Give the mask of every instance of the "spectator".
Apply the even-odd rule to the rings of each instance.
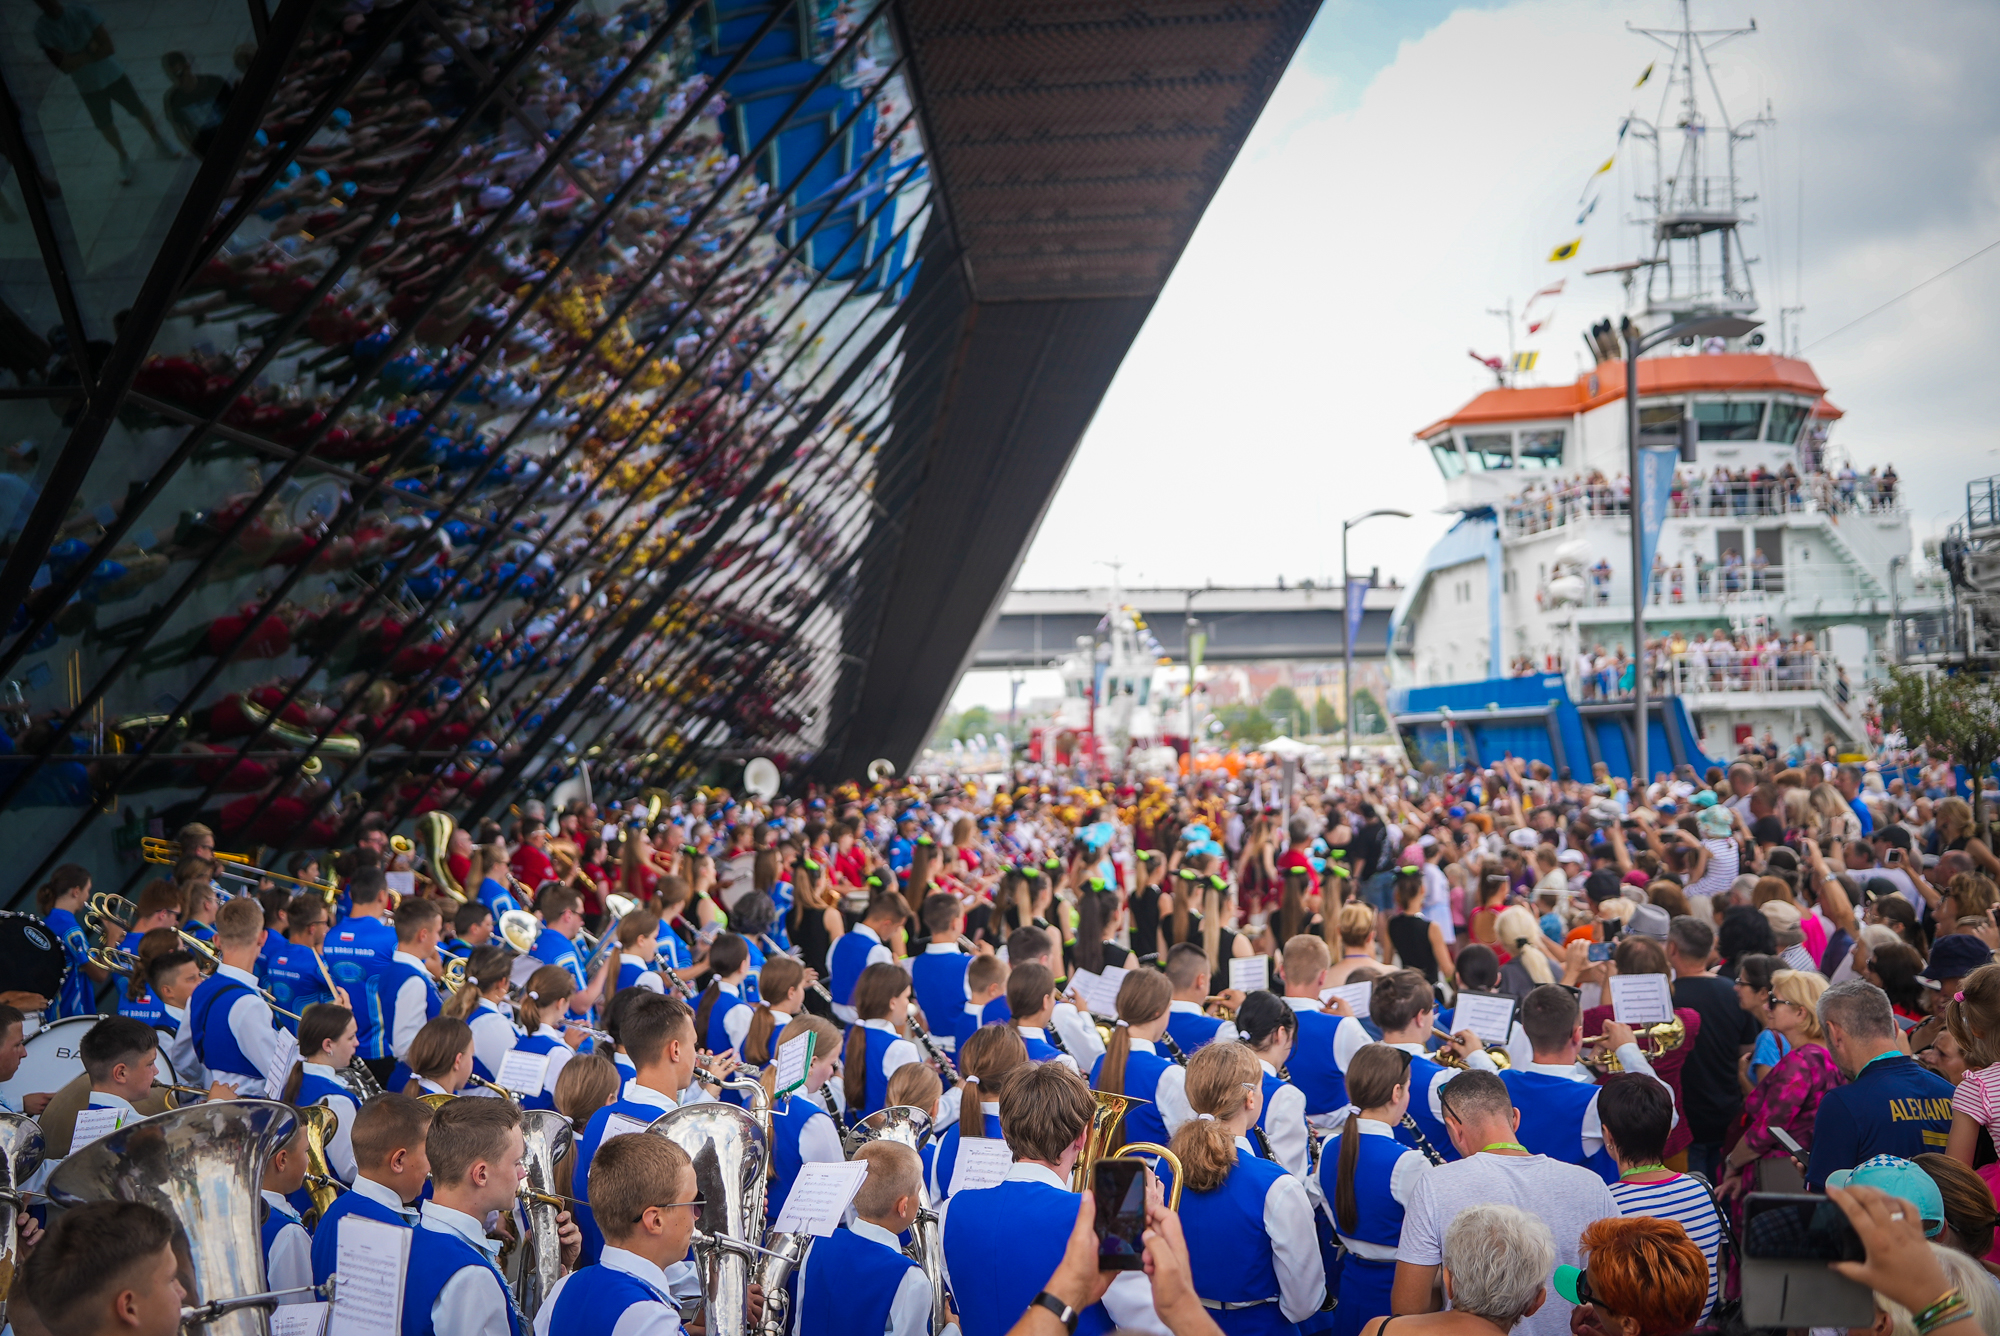
[[[1707,1293],[1700,1310],[1700,1320],[1706,1322],[1720,1294],[1719,1252],[1723,1235],[1720,1214],[1703,1181],[1666,1167],[1663,1152],[1674,1111],[1672,1102],[1657,1083],[1627,1074],[1608,1078],[1598,1101],[1605,1147],[1620,1169],[1620,1181],[1609,1186],[1612,1194],[1626,1217],[1654,1217],[1678,1222],[1702,1254],[1709,1272]]]
[[[1450,1311],[1407,1317],[1374,1319],[1363,1330],[1365,1336],[1377,1336],[1393,1321],[1397,1332],[1434,1333],[1438,1336],[1484,1336],[1511,1331],[1547,1304],[1548,1288],[1542,1277],[1554,1264],[1554,1245],[1549,1226],[1528,1212],[1502,1203],[1481,1203],[1462,1210],[1445,1230],[1441,1282]]]
[[[1984,1178],[1948,1156],[1932,1152],[1917,1156],[1913,1162],[1935,1182],[1939,1192],[1944,1226],[1935,1237],[1939,1243],[1976,1259],[1987,1259],[1993,1251],[1996,1226],[2000,1220],[1993,1192]]]
[[[1808,1187],[1817,1192],[1835,1170],[1850,1169],[1879,1153],[1908,1158],[1945,1146],[1952,1125],[1952,1083],[1920,1066],[1905,1050],[1888,996],[1871,984],[1855,980],[1826,990],[1816,1009],[1832,1057],[1850,1082],[1822,1096],[1813,1135]]]
[[[1581,1236],[1586,1265],[1558,1267],[1553,1280],[1558,1294],[1579,1307],[1571,1328],[1573,1336],[1668,1336],[1685,1331],[1696,1324],[1711,1286],[1708,1261],[1677,1221],[1637,1217],[1594,1222]]]
[[[169,51],[161,57],[162,68],[171,84],[162,101],[165,118],[184,148],[198,156],[205,155],[221,122],[235,86],[217,75],[196,75],[191,58],[182,51]]]
[[[180,156],[164,139],[120,63],[115,58],[115,45],[101,17],[88,5],[57,0],[35,0],[42,16],[33,23],[33,38],[53,65],[70,77],[96,128],[117,154],[120,182],[130,184],[133,178],[130,160],[111,113],[114,101],[140,122],[163,157],[171,159]]]
[[[1580,1258],[1580,1236],[1592,1222],[1618,1214],[1618,1204],[1601,1178],[1593,1171],[1527,1152],[1518,1139],[1519,1117],[1499,1076],[1479,1070],[1461,1071],[1441,1093],[1446,1133],[1463,1158],[1420,1176],[1406,1208],[1391,1303],[1396,1314],[1431,1313],[1441,1308],[1437,1274],[1444,1261],[1444,1241],[1456,1216],[1476,1204],[1509,1204],[1539,1217],[1549,1228],[1553,1242],[1552,1262],[1574,1266]],[[1571,1305],[1551,1294],[1533,1313],[1524,1313],[1520,1327],[1531,1336],[1568,1336]]]
[[[1824,1098],[1841,1083],[1841,1074],[1829,1050],[1816,1006],[1827,985],[1823,977],[1806,971],[1780,970],[1773,974],[1768,1005],[1769,1022],[1790,1048],[1744,1101],[1744,1132],[1726,1158],[1727,1177],[1719,1185],[1719,1195],[1730,1198],[1751,1191],[1795,1191],[1799,1186],[1788,1148],[1778,1140],[1773,1129],[1783,1131],[1809,1150],[1815,1145],[1815,1126]]]
[[[1673,980],[1674,1009],[1689,1008],[1701,1016],[1701,1025],[1692,1038],[1682,1068],[1686,1105],[1683,1111],[1693,1141],[1688,1150],[1688,1168],[1716,1181],[1724,1141],[1744,1105],[1737,1077],[1739,1061],[1753,1049],[1763,1022],[1742,1009],[1732,983],[1708,971],[1707,963],[1716,943],[1716,932],[1707,924],[1689,915],[1673,918],[1665,948]],[[1752,910],[1746,910],[1761,925],[1764,921]]]

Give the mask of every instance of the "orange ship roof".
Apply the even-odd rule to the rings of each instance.
[[[1641,396],[1701,392],[1781,390],[1815,397],[1814,417],[1831,421],[1843,413],[1824,398],[1825,388],[1806,361],[1758,352],[1718,354],[1643,358],[1638,365],[1638,383]],[[1480,394],[1457,411],[1417,431],[1418,438],[1428,438],[1450,427],[1518,422],[1572,416],[1624,398],[1625,373],[1623,360],[1600,363],[1594,370],[1579,375],[1573,385],[1491,389]]]

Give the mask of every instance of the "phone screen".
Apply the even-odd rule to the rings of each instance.
[[[1111,1158],[1098,1160],[1093,1167],[1092,1184],[1095,1206],[1095,1227],[1099,1249],[1098,1270],[1103,1271],[1141,1270],[1143,1266],[1147,1165],[1137,1158]]]
[[[1830,1262],[1865,1260],[1865,1247],[1841,1209],[1825,1196],[1800,1194],[1751,1194],[1746,1201],[1742,1241],[1743,1256],[1757,1260]]]
[[[1587,959],[1593,962],[1607,961],[1612,958],[1616,943],[1608,942],[1601,943],[1589,943],[1587,951]]]

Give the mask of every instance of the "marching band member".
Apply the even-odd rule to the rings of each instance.
[[[975,1129],[971,1136],[1002,1140],[998,1096],[1004,1082],[1013,1072],[1029,1063],[1025,1048],[1017,1032],[1008,1026],[998,1024],[979,1028],[961,1046],[956,1060],[964,1077],[965,1100],[977,1100],[978,1116],[963,1108],[960,1117],[936,1139],[937,1150],[932,1159],[930,1186],[933,1201],[941,1202],[949,1195],[964,1127],[970,1118]]]
[[[409,1079],[401,1092],[413,1097],[429,1094],[458,1094],[469,1084],[473,1063],[473,1042],[471,1029],[464,1022],[440,1016],[426,1022],[410,1045],[408,1057]]]
[[[326,939],[322,950],[336,983],[347,991],[357,1024],[361,1058],[378,1080],[387,1082],[396,1063],[389,1046],[389,1035],[376,981],[396,952],[396,937],[386,899],[386,878],[379,867],[362,867],[349,879],[347,890],[352,909]]]
[[[996,954],[984,954],[972,958],[967,966],[965,982],[967,998],[959,1012],[951,1017],[955,1054],[973,1033],[985,1025],[1004,1022],[1008,1017],[1005,993],[1010,970],[1007,961]]]
[[[1235,1038],[1235,1030],[1229,1022],[1206,1015],[1204,1009],[1209,994],[1211,974],[1208,958],[1201,948],[1191,943],[1183,942],[1167,951],[1165,971],[1173,989],[1168,1031],[1184,1055],[1189,1058],[1207,1043]]]
[[[1262,1106],[1255,1128],[1269,1144],[1259,1146],[1259,1154],[1280,1164],[1310,1188],[1311,1167],[1304,1094],[1280,1074],[1295,1051],[1299,1028],[1296,1015],[1282,1000],[1265,990],[1248,992],[1234,1022],[1244,1044],[1257,1056],[1262,1068]]]
[[[0,1002],[0,1085],[12,1081],[27,1053],[25,1037],[25,1015],[19,1008]],[[26,1112],[38,1117],[45,1109],[51,1097],[48,1092],[31,1092],[17,1100],[0,1092],[0,1112],[17,1113]]]
[[[434,1112],[422,1101],[390,1092],[367,1100],[354,1117],[349,1139],[358,1169],[347,1192],[339,1193],[317,1223],[312,1246],[313,1283],[322,1283],[337,1270],[338,1221],[349,1214],[406,1228],[414,1227],[419,1214],[414,1207],[431,1173],[426,1140]]]
[[[264,931],[260,943],[255,972],[262,986],[269,987],[269,970],[274,960],[287,946],[289,895],[276,886],[256,891],[251,897],[259,903],[264,912]],[[296,1006],[287,1008],[296,1011]]]
[[[133,1017],[161,1029],[173,1030],[178,1028],[178,1020],[169,1020],[163,1000],[150,982],[153,963],[167,956],[183,957],[188,964],[194,964],[194,956],[185,950],[177,933],[170,929],[157,929],[148,932],[140,938],[136,954],[137,964],[126,987],[118,995],[118,1014]],[[199,982],[199,971],[195,970],[195,983]],[[179,1000],[185,1002],[185,993]]]
[[[169,1215],[143,1203],[107,1200],[65,1210],[27,1254],[20,1289],[39,1324],[55,1336],[175,1336],[182,1330],[181,1309],[188,1296],[179,1281],[180,1267],[175,1248],[176,1225]]]
[[[613,962],[610,952],[600,964],[596,980],[588,978],[574,943],[583,926],[581,893],[568,886],[556,885],[541,893],[537,906],[544,925],[529,954],[547,963],[561,965],[571,976],[577,987],[569,1002],[570,1015],[588,1017],[601,1000]]]
[[[1325,1296],[1325,1274],[1318,1246],[1311,1201],[1301,1180],[1278,1164],[1258,1157],[1246,1135],[1262,1113],[1261,1064],[1246,1044],[1222,1040],[1206,1047],[1188,1061],[1185,1093],[1195,1115],[1175,1133],[1172,1146],[1185,1174],[1179,1213],[1188,1245],[1195,1288],[1223,1333],[1297,1334],[1299,1323],[1319,1309]]]
[[[386,966],[378,977],[377,986],[382,1014],[389,1033],[390,1050],[398,1064],[388,1083],[392,1089],[409,1074],[408,1052],[419,1031],[442,1012],[442,999],[427,964],[434,959],[443,918],[436,901],[411,897],[400,902],[393,915],[397,946]]]
[[[265,984],[280,1006],[302,1015],[309,1005],[338,1001],[329,990],[319,954],[330,925],[329,911],[320,895],[307,893],[293,897],[286,907],[284,937],[274,945],[268,938],[260,969]],[[281,1017],[288,1029],[296,1023]]]
[[[709,983],[696,1004],[694,1024],[703,1049],[712,1052],[734,1050],[737,1046],[730,1036],[728,1019],[740,1010],[744,1013],[741,1028],[748,1029],[750,1005],[742,996],[742,986],[750,968],[749,945],[743,937],[734,933],[724,933],[715,940],[709,951]]]
[[[90,964],[88,939],[77,916],[87,903],[93,882],[87,870],[76,864],[64,864],[55,869],[49,881],[36,891],[38,910],[64,952],[66,966],[50,1020],[97,1014],[95,984],[110,980],[111,972]],[[106,946],[116,947],[122,934],[110,926]]]
[[[212,943],[215,922],[222,899],[212,879],[214,869],[212,861],[183,859],[176,872],[182,894],[181,929],[204,943]],[[190,875],[185,871],[191,862],[198,864],[199,871]]]
[[[542,1091],[521,1098],[523,1108],[552,1109],[553,1091],[564,1064],[574,1055],[586,1034],[573,1024],[557,1030],[556,1023],[565,1021],[569,999],[575,987],[571,974],[560,965],[544,965],[529,975],[515,1009],[515,1023],[524,1032],[513,1048],[550,1057]]]
[[[575,1135],[581,1135],[591,1118],[598,1110],[616,1102],[625,1079],[612,1061],[599,1053],[579,1053],[566,1064],[556,1086],[553,1098],[555,1110],[567,1118]]]
[[[303,1187],[307,1170],[307,1149],[305,1125],[302,1119],[293,1126],[292,1135],[270,1155],[262,1174],[261,1193],[265,1209],[260,1229],[265,1258],[267,1288],[274,1290],[302,1287],[312,1284],[311,1240],[300,1215],[288,1198]],[[311,1300],[309,1293],[286,1296],[280,1303],[299,1303]]]
[[[780,1211],[800,1168],[806,1163],[839,1162],[846,1159],[835,1115],[820,1102],[819,1093],[832,1079],[839,1067],[840,1033],[832,1023],[820,1017],[801,1014],[790,1020],[771,1045],[773,1056],[781,1045],[809,1032],[814,1035],[814,1049],[803,1089],[774,1100],[772,1107],[772,1179],[767,1199],[772,1219]],[[761,1078],[769,1091],[775,1084],[775,1067],[770,1067]]]
[[[300,1060],[295,1062],[280,1099],[299,1107],[325,1103],[339,1119],[334,1135],[325,1148],[330,1169],[343,1182],[351,1185],[357,1172],[352,1138],[358,1107],[351,1090],[336,1074],[351,1061],[357,1046],[357,1029],[351,1010],[329,1002],[309,1005],[299,1021]]]
[[[800,1269],[794,1336],[925,1336],[929,1328],[933,1289],[918,1263],[904,1252],[897,1239],[915,1223],[922,1198],[922,1167],[916,1152],[898,1142],[875,1141],[858,1148],[853,1160],[867,1163],[867,1175],[852,1201],[853,1222],[814,1242]]]
[[[1535,1060],[1524,1069],[1512,1069],[1499,1073],[1521,1118],[1519,1138],[1534,1153],[1595,1170],[1610,1185],[1620,1182],[1618,1166],[1604,1147],[1595,1073],[1577,1060],[1582,1039],[1581,1012],[1575,995],[1558,984],[1535,987],[1520,1003],[1520,1024],[1534,1048]],[[1657,1078],[1629,1027],[1608,1019],[1604,1026],[1605,1044],[1614,1048],[1625,1070]]]
[[[425,1143],[432,1168],[433,1194],[423,1205],[410,1250],[401,1321],[402,1336],[525,1336],[506,1281],[495,1262],[501,1243],[487,1236],[484,1220],[495,1211],[511,1211],[525,1172],[520,1110],[509,1099],[452,1100],[436,1111]],[[575,1266],[581,1239],[567,1211],[557,1215],[564,1268]]]
[[[505,948],[488,945],[475,948],[466,959],[466,981],[442,1006],[441,1015],[467,1022],[474,1035],[474,1074],[485,1080],[496,1080],[501,1062],[523,1036],[509,1014],[506,1003],[513,957]]]
[[[1071,1057],[1080,1070],[1094,1062],[1104,1052],[1104,1044],[1093,1019],[1059,994],[1045,1026],[1050,1032],[1050,1043]],[[1026,964],[1039,964],[1047,967],[1053,977],[1059,958],[1056,948],[1058,934],[1052,929],[1031,926],[1010,936],[1007,945],[1010,969]]]
[[[849,1119],[856,1121],[887,1106],[887,1080],[905,1064],[922,1062],[922,1053],[916,1044],[900,1036],[908,1016],[912,987],[910,977],[898,964],[880,961],[862,970],[849,995],[859,1022],[849,1027],[843,1055],[845,1092]]]
[[[263,928],[263,911],[254,899],[238,896],[219,911],[212,946],[222,961],[213,974],[194,990],[180,1034],[187,1035],[196,1056],[213,1080],[228,1082],[245,1098],[268,1098],[272,1093],[265,1075],[276,1052],[272,1012],[252,972]]]
[[[651,911],[639,906],[619,920],[616,931],[619,944],[618,968],[613,987],[619,991],[636,987],[656,993],[665,993],[665,982],[654,964],[660,953],[660,919]]]
[[[534,1336],[682,1336],[683,1330],[667,1272],[685,1257],[700,1214],[695,1172],[684,1150],[662,1137],[629,1136],[612,1140],[593,1161],[587,1194],[602,1209],[608,1230],[599,1263],[565,1275],[547,1295],[535,1319]]]
[[[497,922],[504,913],[522,908],[511,893],[512,875],[505,843],[496,841],[475,846],[467,868],[467,880],[461,883],[485,906]]]
[[[746,1065],[761,1068],[774,1059],[777,1045],[774,1041],[794,1017],[804,1013],[805,967],[794,957],[779,955],[767,960],[758,973],[758,992],[761,999],[754,1008],[733,1008],[725,1019],[730,1047]],[[831,1052],[838,1049],[837,1033],[834,1042]]]
[[[1395,1131],[1410,1107],[1412,1055],[1385,1044],[1368,1044],[1351,1058],[1345,1080],[1359,1111],[1343,1122],[1336,1144],[1322,1157],[1319,1174],[1323,1200],[1330,1203],[1338,1239],[1348,1253],[1339,1276],[1339,1296],[1331,1336],[1356,1336],[1371,1319],[1388,1314],[1405,1206],[1410,1201],[1418,1177],[1432,1167],[1429,1159],[1395,1139]]]
[[[967,972],[973,957],[961,951],[958,942],[964,931],[965,913],[958,896],[940,891],[924,898],[920,914],[931,939],[922,953],[910,959],[910,967],[916,1000],[942,1049],[948,1053],[955,1050],[955,1018],[961,1015],[970,996],[967,985]]]
[[[887,942],[899,939],[909,915],[909,906],[898,891],[886,891],[870,902],[859,924],[836,940],[828,954],[830,975],[828,988],[835,1017],[844,1025],[852,1025],[860,1018],[851,1002],[855,987],[865,969],[876,964],[891,963],[896,957]]]
[[[1048,1038],[1048,1028],[1057,1004],[1054,979],[1046,965],[1037,962],[1011,965],[1006,995],[1011,1018],[1006,1022],[1020,1034],[1032,1062],[1056,1061],[1077,1070],[1078,1063],[1072,1055],[1056,1047]]]
[[[939,1074],[923,1062],[903,1065],[890,1079],[887,1087],[885,1107],[905,1106],[919,1109],[929,1117],[932,1129],[939,1128],[943,1088]],[[934,1135],[925,1139],[920,1151],[922,1179],[927,1182],[932,1173],[938,1141]]]
[[[957,1192],[940,1207],[940,1223],[944,1270],[962,1320],[964,1336],[1003,1336],[1026,1311],[1061,1260],[1077,1218],[1079,1195],[1067,1190],[1072,1170],[1093,1126],[1096,1104],[1086,1083],[1071,1067],[1052,1063],[1030,1064],[1009,1077],[1000,1098],[1000,1120],[1015,1162],[1006,1179],[995,1186]],[[1076,1336],[1100,1336],[1113,1326],[1102,1303],[1089,1306],[1079,1317]]]
[[[1304,1097],[1307,1122],[1323,1127],[1335,1126],[1348,1101],[1344,1077],[1334,1058],[1334,1038],[1340,1027],[1340,1017],[1325,1010],[1319,996],[1331,965],[1331,954],[1322,937],[1299,933],[1283,944],[1284,1004],[1297,1014],[1297,1036],[1289,1060],[1290,1082]],[[1340,913],[1345,922],[1349,909],[1373,919],[1368,905],[1344,905]]]
[[[450,941],[441,943],[441,949],[460,958],[467,958],[473,950],[492,943],[495,930],[494,916],[491,910],[476,899],[459,904],[453,912]]]
[[[1469,1065],[1463,1069],[1447,1069],[1425,1053],[1435,1018],[1435,1001],[1430,983],[1417,970],[1404,968],[1375,979],[1370,1002],[1370,1016],[1381,1031],[1381,1042],[1412,1054],[1408,1122],[1398,1129],[1398,1139],[1421,1150],[1427,1146],[1445,1162],[1460,1158],[1444,1127],[1440,1091],[1464,1070],[1497,1071],[1475,1035],[1466,1030],[1455,1036],[1448,1047]],[[1354,1056],[1372,1040],[1357,1018],[1344,1017],[1335,1035],[1334,1055],[1344,1074]]]
[[[1168,1024],[1171,985],[1165,976],[1153,971],[1134,971],[1124,978],[1117,995],[1118,1018],[1106,1054],[1095,1063],[1090,1077],[1093,1089],[1131,1096],[1144,1102],[1130,1108],[1124,1117],[1125,1140],[1166,1144],[1172,1127],[1192,1116],[1184,1094],[1185,1069],[1159,1053],[1156,1047]]]
[[[117,1110],[119,1126],[146,1116],[134,1106],[148,1098],[157,1078],[160,1035],[149,1026],[128,1017],[106,1017],[88,1029],[79,1044],[80,1056],[90,1084],[85,1108]],[[236,1097],[231,1087],[219,1084],[211,1088],[211,1098],[226,1099]],[[71,1152],[78,1148],[73,1141]]]

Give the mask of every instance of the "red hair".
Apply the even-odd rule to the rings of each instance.
[[[1678,1221],[1642,1216],[1600,1219],[1583,1230],[1580,1241],[1591,1288],[1603,1305],[1617,1315],[1639,1322],[1641,1336],[1670,1336],[1696,1326],[1710,1286],[1706,1257]]]

